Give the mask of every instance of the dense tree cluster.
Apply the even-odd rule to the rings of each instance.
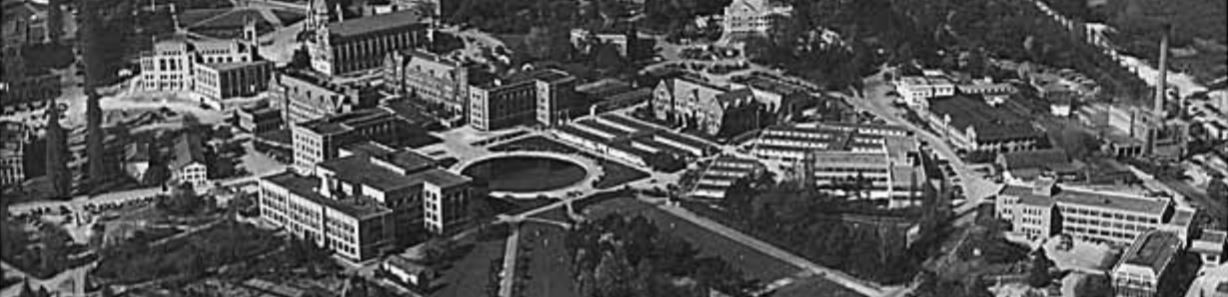
[[[657,227],[643,217],[626,218],[619,215],[611,215],[595,221],[581,224],[566,235],[565,244],[572,260],[572,268],[581,296],[611,297],[624,296],[708,296],[709,290],[714,289],[735,296],[745,296],[745,290],[751,286],[736,269],[722,259],[710,257],[698,257],[698,250],[686,241],[660,233]]]
[[[688,207],[823,265],[839,269],[854,275],[882,282],[904,282],[916,272],[921,260],[929,253],[934,238],[927,236],[920,237],[910,247],[906,245],[905,226],[887,223],[897,219],[916,220],[921,224],[922,234],[939,234],[933,230],[941,229],[942,215],[941,209],[925,207],[890,210],[882,210],[870,203],[846,200],[787,183],[780,185],[771,182],[770,176],[757,180],[748,180],[737,183],[729,191],[720,209],[698,206]]]
[[[161,277],[180,275],[200,275],[210,268],[242,261],[252,261],[254,256],[274,249],[278,239],[267,232],[238,222],[228,220],[185,238],[174,239],[163,242],[129,241],[103,249],[99,252],[101,259],[93,275],[123,283],[133,283]]]
[[[677,32],[688,26],[697,16],[722,14],[724,8],[730,4],[732,0],[645,0],[644,5],[645,18],[641,23],[648,29],[663,32]]]

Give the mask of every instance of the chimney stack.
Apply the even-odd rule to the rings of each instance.
[[[1167,94],[1167,82],[1168,60],[1169,33],[1171,30],[1171,25],[1166,23],[1163,27],[1162,37],[1160,45],[1159,62],[1157,67],[1158,73],[1154,101],[1154,110],[1157,121],[1162,122],[1164,111],[1164,104]]]

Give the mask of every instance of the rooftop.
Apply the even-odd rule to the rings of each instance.
[[[1182,244],[1181,240],[1175,233],[1153,230],[1145,233],[1137,238],[1126,251],[1115,269],[1119,268],[1124,265],[1132,265],[1141,266],[1150,269],[1158,275],[1168,267],[1174,259]]]
[[[320,180],[312,176],[300,176],[288,171],[261,178],[263,180],[285,188],[295,195],[356,218],[362,219],[390,213],[391,209],[375,201],[361,198],[332,199],[321,195],[314,190],[320,185]]]
[[[936,98],[930,101],[929,110],[940,117],[949,116],[951,125],[961,131],[971,128],[975,130],[979,140],[986,141],[1003,140],[1038,137],[1040,133],[1025,117],[1003,108],[997,108],[990,106],[982,100],[978,100],[962,95],[943,98]]]
[[[1004,195],[1019,196],[1022,202],[1032,201],[1032,205],[1050,205],[1055,202],[1112,209],[1150,214],[1159,214],[1166,210],[1170,203],[1166,200],[1141,196],[1134,194],[1067,187],[1059,187],[1052,196],[1035,193],[1032,186],[1012,184],[1003,188],[1000,193]]]
[[[1193,252],[1202,252],[1216,254],[1221,254],[1224,250],[1226,244],[1228,244],[1228,231],[1204,229],[1202,232],[1200,237],[1194,240],[1190,250]]]
[[[173,156],[167,165],[174,170],[178,170],[193,163],[205,163],[203,148],[201,146],[201,141],[198,135],[190,133],[186,133],[175,139]]]
[[[261,60],[259,61],[243,62],[221,63],[214,63],[202,64],[202,66],[210,68],[215,70],[219,72],[229,71],[248,67],[266,64],[270,64],[270,62]]]
[[[389,13],[370,16],[338,22],[328,24],[328,29],[331,34],[343,37],[350,37],[369,33],[402,28],[417,25],[425,25],[421,20],[414,10],[403,10]]]
[[[322,118],[301,123],[300,125],[318,134],[325,135],[334,135],[348,132],[356,128],[392,119],[392,113],[383,109],[373,109],[363,109],[340,114],[327,116]]]
[[[788,95],[796,93],[805,93],[809,90],[806,87],[780,80],[761,76],[752,76],[742,83],[752,88],[783,95]]]
[[[341,158],[328,160],[319,164],[320,167],[334,171],[338,179],[387,191],[418,186],[425,182],[433,184],[440,187],[447,188],[464,184],[468,182],[469,178],[436,168],[434,160],[412,151],[404,150],[382,155],[368,155],[368,153],[384,151],[381,149],[376,149]],[[365,147],[370,148],[369,146],[358,146],[358,148]]]
[[[1052,149],[1047,149],[1028,151],[1020,151],[1010,152],[1002,154],[1005,169],[1011,171],[1029,169],[1040,169],[1058,172],[1071,172],[1080,170],[1083,167],[1078,162],[1073,160],[1061,149],[1054,148]]]

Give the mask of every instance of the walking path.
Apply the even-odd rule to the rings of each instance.
[[[515,274],[519,239],[520,235],[520,231],[518,227],[513,224],[511,233],[507,239],[503,262],[503,268],[500,274],[500,286],[499,297],[511,297],[513,293],[516,279]]]

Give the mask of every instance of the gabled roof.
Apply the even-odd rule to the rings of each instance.
[[[328,29],[330,34],[342,37],[349,37],[363,34],[419,25],[426,26],[420,17],[412,10],[403,10],[390,13],[370,16],[338,22],[328,24]]]
[[[205,164],[205,159],[203,150],[199,136],[191,133],[186,133],[176,138],[172,157],[168,164],[172,170],[179,170],[188,165],[195,163]]]

